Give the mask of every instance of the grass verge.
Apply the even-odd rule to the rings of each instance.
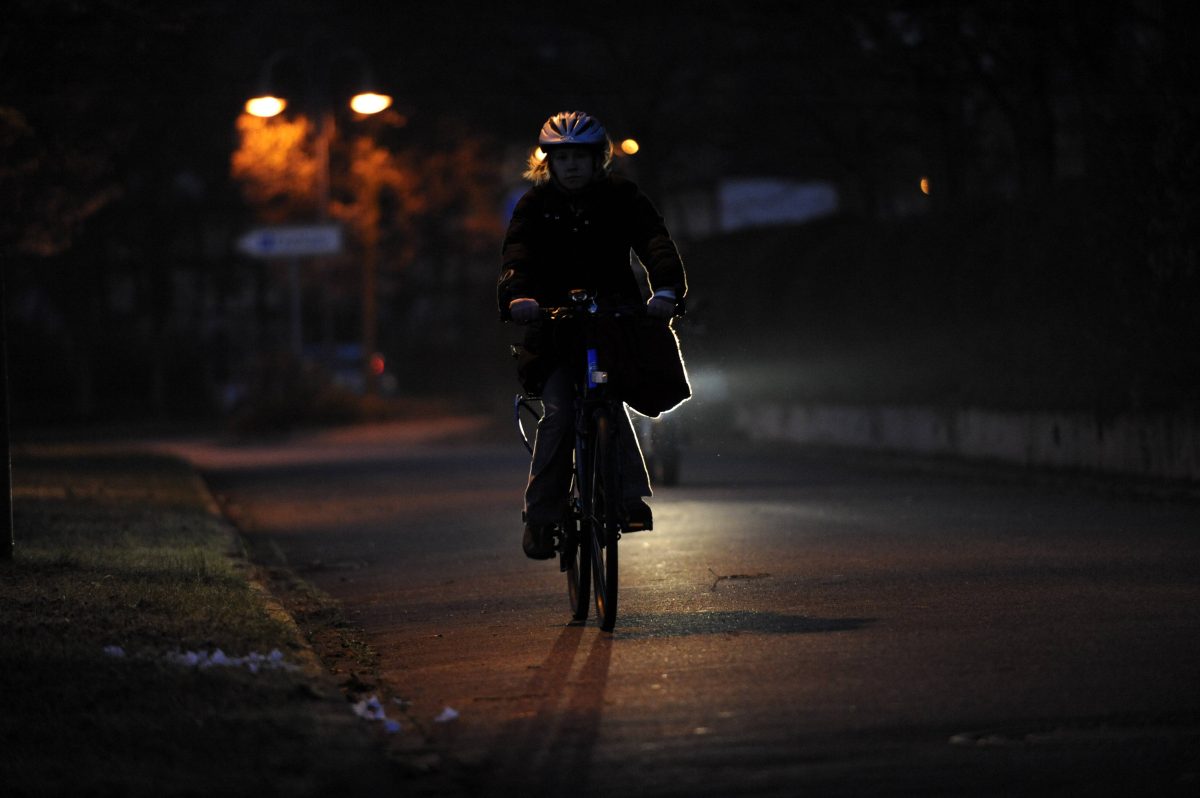
[[[6,740],[0,770],[5,795],[290,795],[364,794],[388,787],[394,775],[382,756],[376,730],[353,715],[340,691],[310,661],[293,625],[268,611],[268,599],[248,581],[251,574],[235,533],[216,512],[190,467],[174,459],[93,448],[89,450],[28,446],[13,453],[15,558],[0,564],[0,739]],[[209,657],[218,649],[231,659],[281,652],[281,662],[200,667],[177,661],[192,652]]]

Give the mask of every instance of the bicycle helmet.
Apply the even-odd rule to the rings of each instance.
[[[601,148],[608,144],[607,132],[602,124],[595,118],[584,111],[559,112],[548,119],[542,127],[539,137],[539,145],[544,151],[552,147],[573,145]]]

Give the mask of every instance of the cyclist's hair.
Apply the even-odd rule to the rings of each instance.
[[[535,148],[528,157],[523,177],[535,185],[543,185],[551,179],[549,160],[548,152],[542,158],[538,158],[539,148]],[[605,142],[595,149],[598,157],[597,172],[600,177],[608,175],[611,171],[614,152],[614,147],[611,140],[606,137]]]

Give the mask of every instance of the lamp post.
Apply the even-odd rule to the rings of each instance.
[[[0,560],[12,560],[14,551],[14,536],[12,490],[11,446],[8,413],[8,380],[6,335],[0,333],[0,424],[0,430],[3,434],[3,464],[4,480],[0,488]],[[6,333],[5,309],[6,305],[3,270],[0,268],[0,332]]]
[[[355,113],[366,116],[380,113],[392,105],[392,97],[377,91],[374,77],[362,54],[353,48],[324,53],[310,40],[304,51],[309,55],[304,60],[307,91],[305,109],[316,122],[315,140],[317,157],[316,188],[318,222],[329,220],[331,185],[330,148],[336,132],[336,122],[330,87],[333,64],[339,60],[352,61],[359,67],[357,90],[350,98],[348,104]],[[377,382],[373,360],[377,343],[376,254],[374,241],[367,241],[363,260],[362,311],[362,369],[366,391],[372,393]],[[266,119],[281,114],[289,105],[288,99],[276,92],[273,83],[276,68],[280,62],[296,53],[291,48],[276,52],[264,63],[259,82],[259,94],[245,102],[245,112]],[[289,264],[291,346],[298,356],[302,350],[300,268],[298,259],[292,258]]]

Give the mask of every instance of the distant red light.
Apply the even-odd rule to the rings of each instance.
[[[381,376],[384,372],[386,364],[385,359],[381,354],[375,353],[370,357],[369,366],[371,373],[375,376]]]

